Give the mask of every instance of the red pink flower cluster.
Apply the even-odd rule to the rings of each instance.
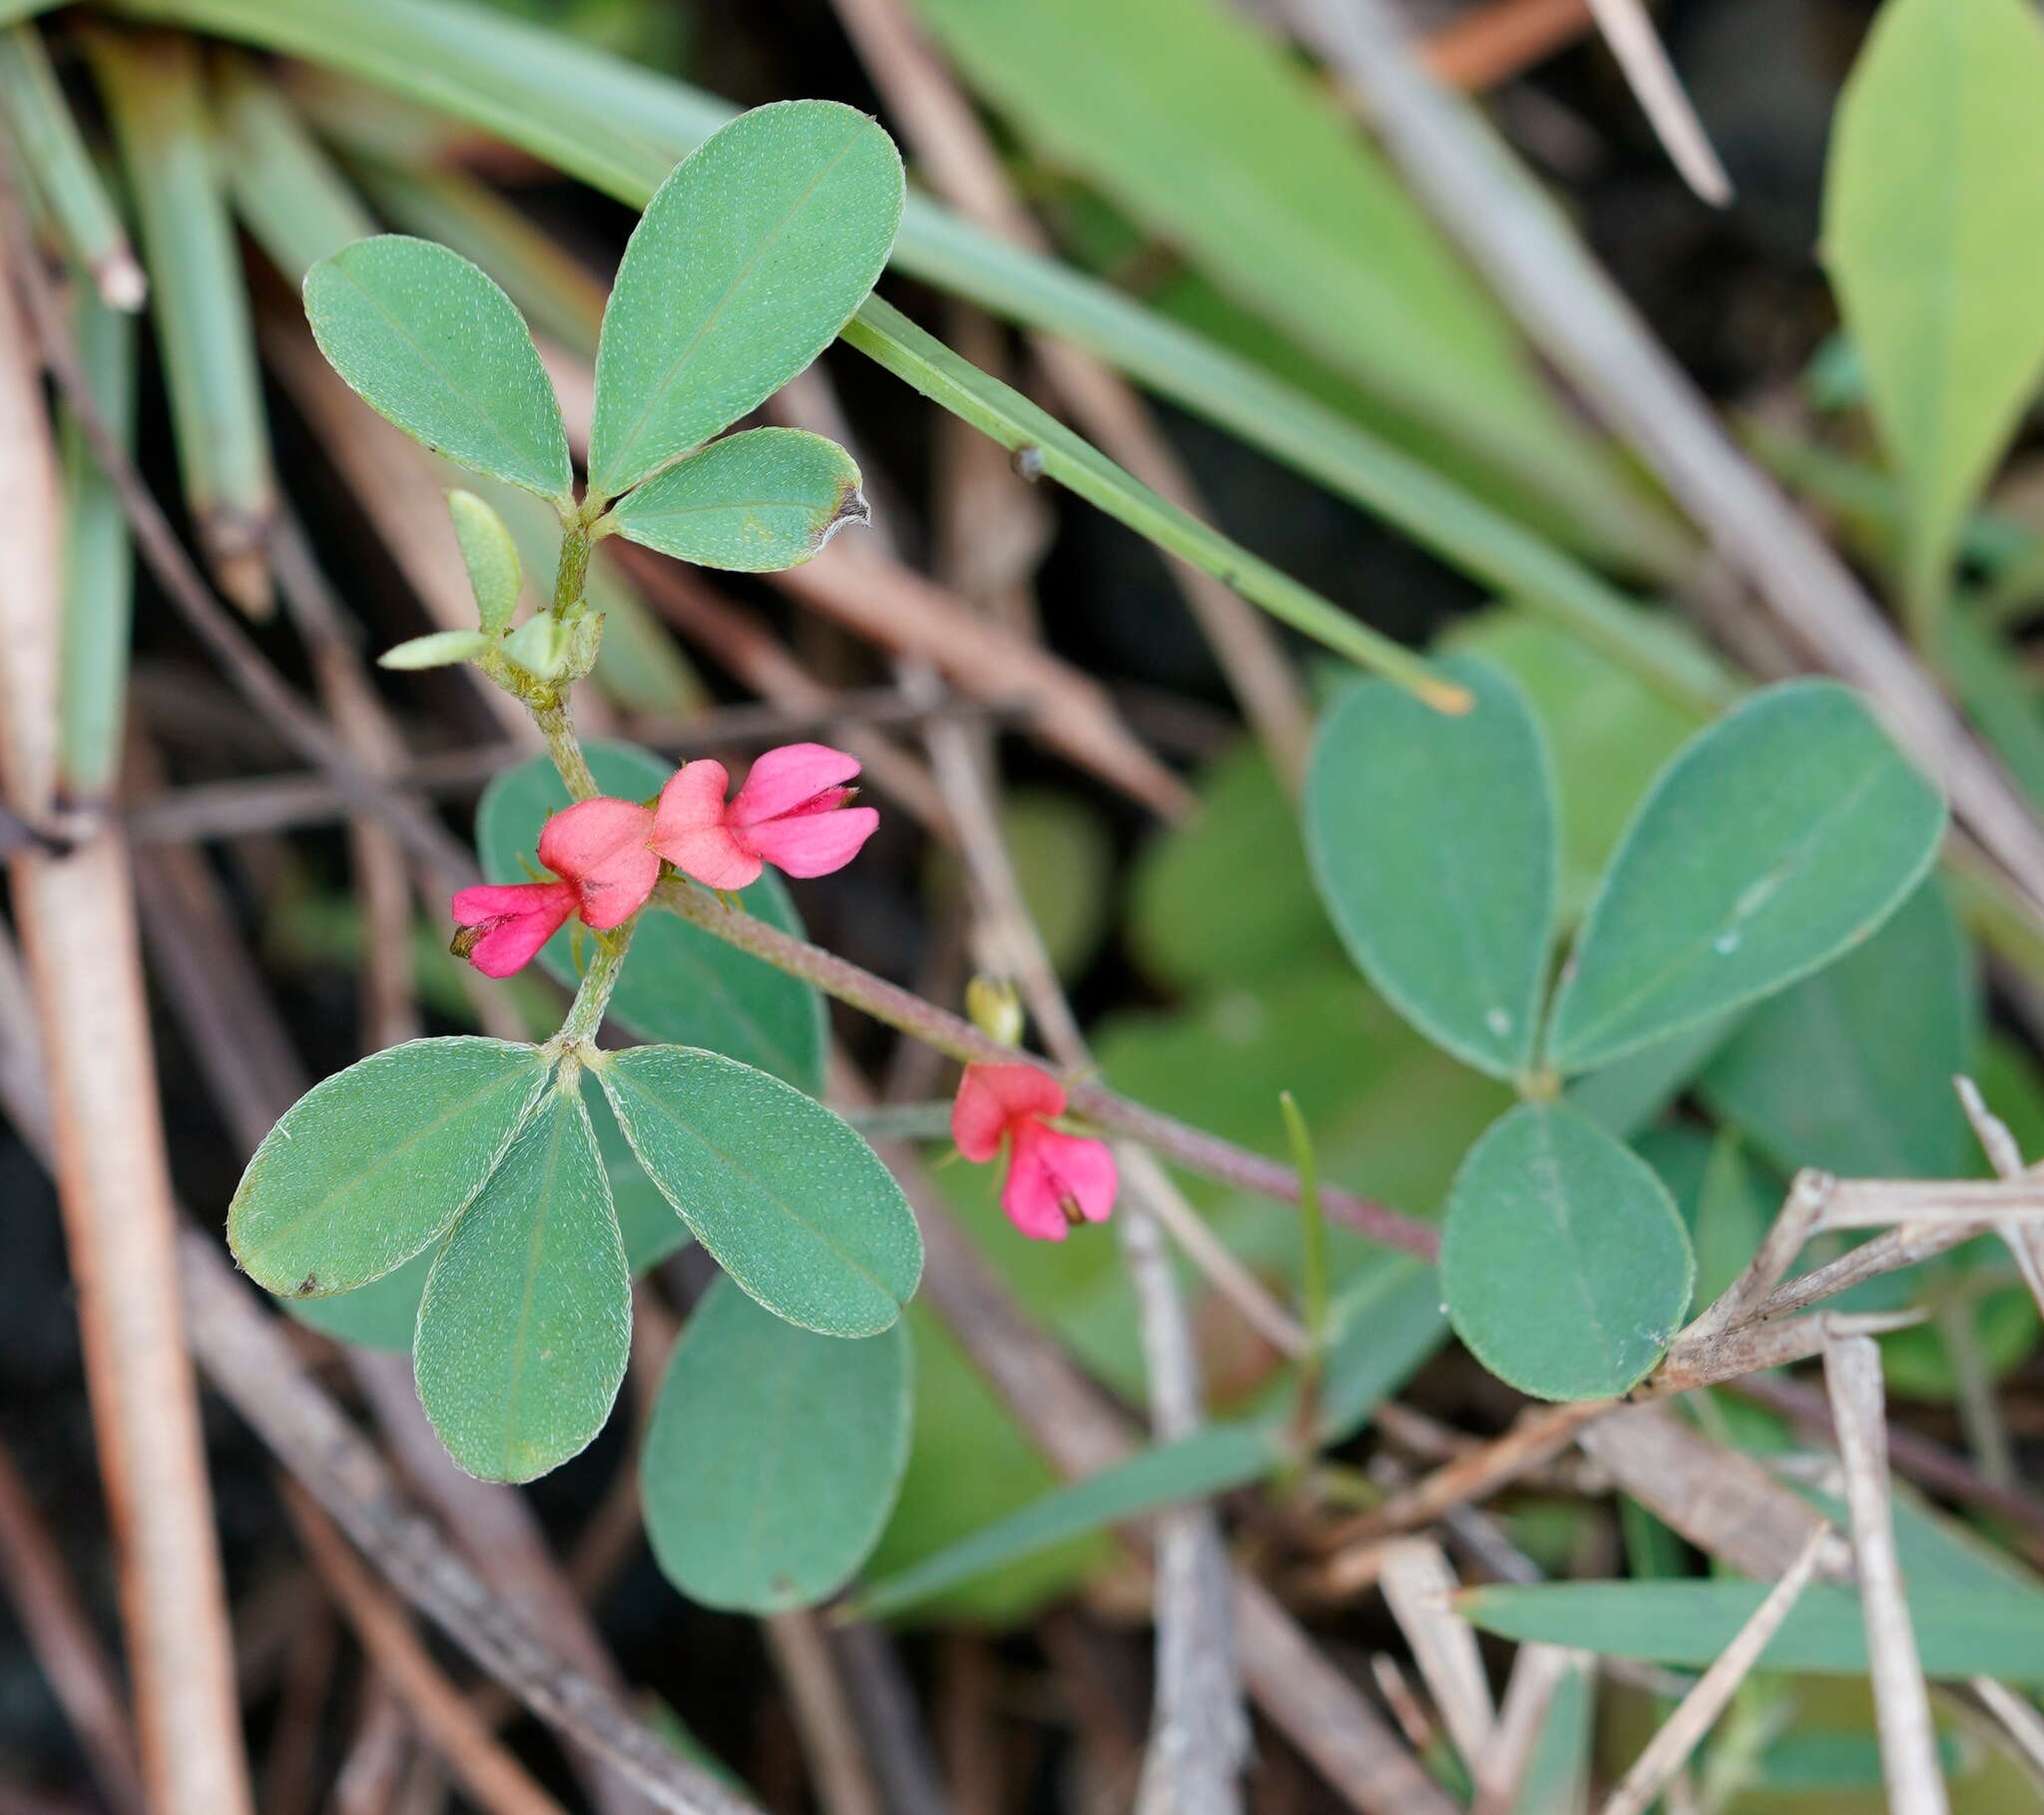
[[[539,838],[538,859],[556,881],[472,886],[455,894],[451,911],[460,931],[454,948],[486,975],[501,978],[520,970],[572,916],[599,932],[619,927],[645,905],[666,861],[707,887],[736,890],[755,882],[767,862],[798,879],[824,875],[847,864],[878,825],[875,809],[850,805],[856,790],[846,785],[860,770],[857,758],[819,743],[780,746],[759,757],[738,794],[727,802],[728,770],[716,760],[695,760],[676,770],[652,807],[605,796],[576,803],[549,819]]]
[[[755,763],[739,793],[727,801],[728,771],[713,759],[691,761],[676,771],[651,807],[607,796],[579,802],[550,817],[540,835],[537,855],[554,880],[470,887],[455,894],[456,949],[487,976],[499,978],[518,972],[571,917],[600,932],[621,926],[646,904],[666,862],[708,887],[739,890],[755,881],[768,862],[794,878],[818,877],[848,864],[877,827],[876,810],[851,805],[858,759],[818,743],[801,743],[769,750]],[[1108,1218],[1118,1189],[1115,1161],[1106,1143],[1050,1126],[1066,1110],[1066,1092],[1055,1079],[1031,1064],[968,1064],[952,1110],[952,1136],[965,1159],[981,1164],[1007,1153],[1001,1204],[1019,1231],[1035,1239],[1062,1240],[1069,1227]]]

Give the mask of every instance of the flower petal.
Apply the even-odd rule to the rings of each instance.
[[[725,824],[727,813],[725,798],[730,776],[722,763],[706,758],[686,762],[670,777],[661,792],[655,813],[652,846],[670,861],[678,861],[662,847],[685,833]]]
[[[512,885],[478,885],[458,892],[451,903],[457,925],[481,930],[466,950],[464,955],[482,973],[493,978],[507,977],[522,968],[575,912],[575,891],[563,881]]]
[[[1063,1207],[1057,1178],[1046,1162],[1045,1150],[1037,1136],[1050,1133],[1032,1121],[1018,1132],[1001,1194],[1001,1206],[1014,1226],[1028,1238],[1062,1242],[1070,1226]]]
[[[758,879],[764,866],[760,857],[746,848],[737,835],[720,825],[682,831],[656,843],[655,851],[697,882],[714,889],[741,890]]]
[[[1056,1080],[1036,1067],[1022,1064],[971,1064],[966,1067],[953,1106],[951,1124],[953,1140],[966,1159],[981,1164],[995,1157],[1003,1137],[1031,1119],[1055,1116],[1063,1112],[1067,1096]]]
[[[644,905],[658,879],[661,858],[647,844],[656,817],[650,809],[622,799],[600,797],[575,804],[550,817],[540,836],[538,850],[541,862],[576,888],[583,920],[594,929],[608,930],[622,924]]]
[[[759,855],[794,878],[811,878],[832,872],[848,864],[877,827],[879,814],[871,807],[849,807],[769,819],[744,827],[743,838]]]
[[[746,782],[731,804],[731,822],[750,827],[799,808],[825,790],[847,782],[859,773],[861,764],[855,756],[818,743],[806,742],[777,747],[761,755],[750,769]]]
[[[1088,1222],[1104,1222],[1112,1213],[1118,1189],[1118,1171],[1112,1151],[1104,1140],[1066,1134],[1034,1124],[1018,1138],[1018,1155],[1026,1145],[1051,1179],[1061,1206],[1073,1203]]]

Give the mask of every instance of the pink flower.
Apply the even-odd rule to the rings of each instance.
[[[754,882],[768,861],[794,878],[826,875],[848,863],[877,826],[876,810],[848,805],[855,791],[843,785],[860,772],[856,757],[816,743],[798,743],[766,751],[755,763],[735,799],[725,801],[729,772],[716,760],[700,759],[684,764],[662,789],[653,828],[652,849],[697,881],[711,888],[738,890]]]
[[[1065,1111],[1067,1094],[1055,1079],[1026,1064],[967,1065],[951,1113],[953,1140],[965,1158],[980,1164],[995,1158],[1005,1140],[1010,1154],[1001,1196],[1002,1208],[1024,1236],[1062,1241],[1070,1225],[1107,1220],[1117,1192],[1117,1166],[1106,1142],[1055,1131],[1047,1123]]]
[[[549,818],[538,841],[538,858],[561,880],[521,884],[479,885],[462,890],[453,897],[452,912],[460,930],[451,948],[486,975],[501,978],[520,970],[567,920],[578,914],[594,930],[609,930],[622,924],[645,904],[660,874],[660,859],[646,844],[655,817],[650,809],[619,799],[601,797],[574,804]]]

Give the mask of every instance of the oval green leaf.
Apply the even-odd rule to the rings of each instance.
[[[729,1280],[713,1285],[689,1320],[661,1387],[641,1466],[641,1494],[648,1537],[660,1568],[678,1589],[703,1605],[761,1614],[813,1604],[843,1586],[874,1547],[893,1503],[907,1459],[911,1418],[910,1355],[906,1332],[898,1326],[853,1342],[796,1328],[764,1310]]]
[[[1441,666],[1475,694],[1474,708],[1458,716],[1435,711],[1386,681],[1365,681],[1344,693],[1317,730],[1304,794],[1306,845],[1320,894],[1352,957],[1383,996],[1423,1034],[1462,1061],[1503,1078],[1524,1071],[1532,1059],[1557,892],[1558,838],[1554,785],[1545,741],[1517,686],[1489,665],[1464,658]]]
[[[1893,745],[1856,693],[1828,681],[1796,681],[1759,691],[1683,749],[1644,800],[1590,910],[1556,1000],[1548,1043],[1548,1063],[1569,1074],[1590,1070],[1692,1024],[1783,989],[1874,932],[1920,879],[1932,858],[1945,823],[1944,801]]]
[[[265,1289],[287,1297],[307,1297],[346,1292],[388,1273],[442,1235],[483,1186],[545,1085],[550,1065],[538,1048],[471,1036],[416,1041],[382,1052],[322,1082],[298,1101],[262,1140],[243,1176],[229,1210],[228,1237],[238,1262]]]
[[[1454,1182],[1443,1233],[1441,1276],[1451,1321],[1460,1339],[1492,1373],[1523,1391],[1550,1400],[1592,1399],[1623,1393],[1648,1374],[1689,1306],[1695,1267],[1688,1234],[1670,1194],[1649,1165],[1594,1124],[1563,1106],[1527,1104],[1507,1114],[1471,1148]]]
[[[814,360],[869,293],[893,244],[905,196],[902,166],[891,139],[872,119],[837,102],[793,101],[754,109],[712,135],[664,181],[632,234],[605,312],[598,361],[589,473],[593,495],[614,497],[728,427]]]
[[[845,525],[869,522],[858,469],[844,449],[823,437],[790,428],[762,428],[720,439],[660,472],[625,496],[610,514],[618,532],[631,541],[696,565],[739,572],[780,572],[807,562]]]
[[[1890,0],[1880,10],[1838,104],[1826,180],[1822,248],[1865,379],[1875,420],[1907,496],[1906,596],[1924,624],[1940,610],[1962,521],[2044,375],[2044,191],[2033,175],[2044,162],[2044,29],[2027,0]]]
[[[628,1364],[632,1323],[630,1275],[596,1139],[580,1095],[557,1088],[527,1122],[480,1193],[458,1220],[438,1254],[420,1305],[414,1356],[419,1400],[450,1455],[463,1470],[484,1480],[523,1483],[579,1454],[607,1420]]]
[[[662,911],[644,914],[610,1009],[611,1018],[651,1041],[706,1048],[753,1065],[812,1094],[821,1090],[826,1039],[821,998],[810,987]],[[544,821],[570,801],[549,759],[539,755],[494,777],[481,798],[476,821],[479,861],[492,882],[527,881]],[[650,799],[673,773],[674,764],[632,745],[593,742],[586,747],[592,773],[605,793],[633,800]],[[741,894],[746,911],[798,937],[804,930],[781,882],[770,871]],[[578,980],[572,927],[557,934],[541,952],[544,968],[572,988]]]
[[[1700,1090],[1715,1114],[1742,1129],[1784,1170],[1809,1165],[1851,1176],[1949,1177],[1964,1171],[1969,1135],[1951,1079],[1970,1068],[1976,1025],[1972,961],[1956,919],[1935,877],[1925,880],[1873,939],[1753,1012],[1701,1075]]]
[[[645,1170],[712,1255],[750,1293],[786,1320],[835,1337],[872,1335],[892,1324],[915,1288],[923,1260],[919,1232],[901,1189],[867,1143],[839,1118],[778,1079],[716,1054],[673,1046],[647,1046],[603,1057],[596,1069],[625,1134]]]
[[[310,268],[302,286],[307,316],[323,355],[363,400],[416,440],[464,466],[559,501],[572,501],[573,472],[559,405],[522,316],[503,290],[477,266],[442,245],[403,235],[381,235],[356,242]]]
[[[413,1348],[420,1303],[440,1248],[431,1245],[393,1271],[353,1291],[317,1298],[284,1300],[285,1307],[298,1320],[334,1338],[377,1350],[410,1354]],[[582,1091],[609,1183],[630,1272],[636,1278],[684,1246],[690,1238],[688,1228],[642,1170],[594,1081],[584,1078]]]

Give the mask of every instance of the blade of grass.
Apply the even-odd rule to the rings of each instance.
[[[1001,241],[912,193],[894,259],[896,267],[978,303],[1003,318],[1064,337],[1398,527],[1447,562],[1553,618],[1679,698],[1722,704],[1731,690],[1715,665],[1651,620],[1579,562],[1406,455],[1255,365],[1098,282]],[[302,0],[123,0],[128,11],[234,36],[343,70],[479,125],[625,202],[642,206],[675,161],[732,115],[728,106],[695,90],[513,20],[411,0],[360,0],[342,16]]]
[[[111,792],[120,765],[132,612],[133,560],[125,513],[117,493],[104,475],[68,409],[59,417],[64,499],[64,615],[62,623],[58,760],[61,784],[69,801],[99,801]],[[135,389],[135,336],[132,318],[109,307],[95,290],[80,286],[73,307],[73,330],[85,375],[102,417],[126,443],[132,435]]]
[[[252,235],[283,275],[295,285],[311,262],[379,229],[375,218],[341,176],[295,112],[266,76],[241,55],[223,54],[213,64],[219,123],[233,206]]]
[[[1265,610],[1347,659],[1406,687],[1440,710],[1463,711],[1469,702],[1463,689],[1438,678],[1426,663],[1163,500],[1017,392],[978,371],[890,305],[874,296],[842,331],[845,341],[1009,450],[1023,470],[1055,480],[1159,546],[1228,583]]]
[[[222,591],[250,617],[264,617],[272,606],[264,549],[274,512],[274,488],[265,416],[241,262],[224,194],[199,49],[191,40],[168,34],[137,35],[98,28],[87,40],[137,207],[155,287],[154,314],[167,379],[186,503]]]
[[[23,23],[0,30],[0,112],[30,178],[64,233],[71,254],[90,275],[108,306],[132,312],[143,305],[148,282],[129,241],[126,227],[106,190],[53,71],[41,36],[35,25]]]

